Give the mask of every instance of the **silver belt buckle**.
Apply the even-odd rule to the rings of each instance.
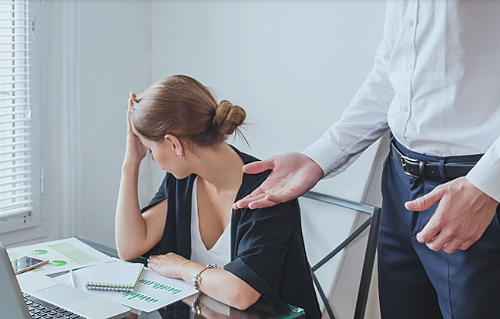
[[[402,162],[401,166],[402,164],[403,172],[407,175],[413,177],[420,178],[420,176],[415,175],[407,171],[407,168],[406,163],[408,162],[413,164],[417,164],[419,167],[420,168],[421,161],[417,160],[418,159],[413,159],[401,154]]]

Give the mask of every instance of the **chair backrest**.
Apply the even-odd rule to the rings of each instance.
[[[378,231],[380,216],[380,208],[337,197],[310,191],[301,197],[329,204],[358,212],[362,212],[372,215],[366,221],[349,235],[336,247],[310,268],[315,286],[322,300],[330,319],[336,319],[329,301],[315,273],[319,269],[345,248],[360,235],[371,225],[368,236],[365,252],[354,315],[354,319],[360,319],[364,318],[368,297],[368,295],[375,257],[378,235]]]

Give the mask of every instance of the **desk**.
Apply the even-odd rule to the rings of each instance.
[[[238,318],[244,319],[300,318],[304,319],[306,316],[303,310],[299,308],[291,306],[288,311],[284,311],[277,307],[269,300],[262,298],[260,300],[245,311],[241,311],[221,303],[203,294],[200,294],[190,297],[158,310],[150,313],[132,314],[127,319],[148,319],[173,318],[178,319],[205,318],[209,319]],[[117,251],[113,248],[83,237],[76,237],[81,241],[98,250],[110,256],[118,258]],[[146,264],[147,260],[144,258],[140,258],[133,261]]]

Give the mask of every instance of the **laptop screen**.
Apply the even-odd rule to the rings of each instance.
[[[6,250],[3,244],[1,242],[0,245],[0,309],[2,309],[2,316],[11,319],[30,319],[31,317],[28,312],[21,290]]]

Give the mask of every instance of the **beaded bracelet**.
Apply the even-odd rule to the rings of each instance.
[[[197,315],[200,315],[201,313],[201,309],[198,304],[198,297],[200,296],[196,296],[193,301],[192,304],[191,308],[191,312]]]
[[[199,290],[199,285],[201,284],[202,280],[201,275],[205,270],[210,269],[216,269],[218,265],[214,264],[209,264],[204,268],[197,274],[194,276],[192,280],[194,288],[197,290]]]

